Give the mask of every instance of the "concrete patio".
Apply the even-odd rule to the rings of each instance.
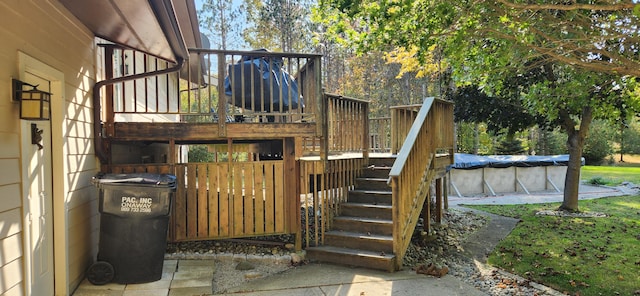
[[[215,271],[215,260],[165,260],[163,267],[163,271],[162,278],[158,281],[141,284],[120,284],[112,283],[100,286],[92,285],[89,281],[85,279],[78,289],[72,294],[75,296],[93,296],[97,295],[112,296],[120,295],[159,296],[206,295],[212,294],[213,275]]]

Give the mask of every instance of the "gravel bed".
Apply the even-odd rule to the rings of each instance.
[[[421,265],[435,264],[438,268],[447,267],[450,275],[454,276],[467,283],[490,295],[564,295],[556,291],[526,279],[472,259],[465,252],[463,246],[467,237],[487,224],[487,217],[470,212],[449,209],[443,218],[443,224],[432,226],[432,233],[426,233],[422,231],[416,231],[413,236],[412,243],[407,251],[404,262],[405,267],[415,269]],[[422,229],[420,222],[416,229]]]
[[[447,267],[450,274],[490,295],[563,295],[558,292],[520,277],[471,259],[464,251],[463,245],[466,237],[485,226],[488,218],[471,212],[449,209],[443,218],[443,223],[439,225],[432,224],[431,234],[419,230],[423,228],[420,221],[404,259],[404,266],[408,269],[417,269],[419,266],[433,264],[439,268]],[[280,272],[304,262],[293,250],[293,236],[284,236],[259,238],[268,244],[261,244],[233,241],[203,241],[174,243],[168,245],[166,259],[194,259],[203,258],[216,259],[218,264],[214,276],[214,292],[219,293],[248,281]],[[244,261],[249,261],[253,266],[241,270],[238,265]]]

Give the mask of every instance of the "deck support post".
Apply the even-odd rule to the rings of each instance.
[[[176,162],[177,156],[176,146],[175,143],[175,139],[171,138],[169,141],[169,153],[167,161],[170,167],[170,170],[173,175],[175,173],[174,170]]]
[[[423,218],[423,230],[428,233],[430,232],[431,226],[431,215],[430,208],[431,194],[431,190],[427,190],[427,195],[424,201],[422,210],[421,214]]]
[[[443,194],[444,204],[443,206],[445,211],[448,210],[449,206],[448,199],[448,195],[449,189],[447,176],[446,173],[443,177]]]
[[[435,222],[439,224],[442,223],[443,209],[443,178],[439,178],[435,180],[435,185],[436,205]]]
[[[300,188],[299,179],[292,177],[300,175],[296,165],[295,138],[288,137],[284,139],[283,148],[284,171],[284,175],[291,177],[286,178],[284,188],[285,200],[288,205],[285,209],[288,213],[282,213],[288,218],[287,225],[288,223],[287,231],[295,234],[295,250],[299,252],[302,248],[302,235],[300,211],[301,204],[300,199]]]

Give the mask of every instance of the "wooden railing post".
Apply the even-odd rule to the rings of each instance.
[[[218,117],[219,136],[226,137],[226,97],[224,87],[224,73],[226,73],[226,68],[225,70],[226,62],[225,53],[217,53],[218,73],[218,88],[217,86],[218,94],[218,103],[216,112]]]
[[[327,108],[327,99],[324,94],[324,91],[322,87],[322,82],[320,78],[322,74],[321,69],[322,62],[320,57],[313,58],[313,69],[315,86],[313,90],[314,96],[314,101],[315,105],[311,107],[314,108],[316,122],[320,122],[321,124],[316,125],[316,132],[318,136],[322,137],[326,137],[327,127],[326,128],[327,120],[327,114],[326,116]]]
[[[362,117],[363,127],[362,149],[363,157],[365,164],[369,164],[370,137],[369,122],[369,104],[364,104]]]
[[[110,84],[105,86],[105,108],[104,129],[107,137],[112,137],[115,131],[114,126],[114,85]],[[113,69],[114,67],[112,58],[105,58],[105,79],[111,79],[114,77],[114,73]],[[114,46],[105,46],[105,57],[112,57],[114,53]]]
[[[329,142],[328,118],[328,96],[324,95],[320,95],[320,106],[321,104],[320,111],[321,121],[319,125],[321,129],[320,142],[320,156],[321,160],[325,161],[325,163],[328,158]]]
[[[394,109],[390,109],[391,117],[390,121],[391,139],[391,145],[390,149],[392,154],[397,154],[399,150],[399,148],[397,144],[397,138],[398,136],[396,131],[397,129],[398,114],[397,113]]]

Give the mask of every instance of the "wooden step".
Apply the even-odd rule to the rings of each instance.
[[[393,156],[388,156],[390,157],[370,157],[369,160],[369,164],[372,165],[380,167],[392,167],[397,157]]]
[[[369,178],[365,177],[363,178],[356,178],[356,188],[359,189],[377,190],[386,191],[390,191],[391,189],[390,185],[387,182],[389,177],[385,178]]]
[[[389,176],[389,172],[390,174],[391,167],[380,167],[371,166],[364,168],[362,171],[362,177],[367,178],[376,178],[387,179]]]
[[[325,245],[343,248],[366,250],[376,252],[393,253],[393,238],[389,235],[380,235],[372,233],[351,232],[345,231],[332,230],[325,233]]]
[[[333,224],[333,229],[337,230],[359,232],[368,233],[366,232],[373,233],[384,235],[392,235],[393,231],[393,221],[384,219],[379,219],[356,217],[342,216],[334,217]]]
[[[307,256],[310,260],[324,262],[383,270],[391,272],[395,271],[397,258],[393,253],[393,214],[391,189],[387,182],[390,170],[395,158],[378,158],[370,160],[372,165],[363,169],[361,175],[356,180],[356,189],[348,191],[347,202],[340,204],[340,215],[333,218],[331,229],[324,234],[323,246],[307,248]]]
[[[368,190],[358,189],[348,191],[348,201],[352,203],[368,203],[376,205],[379,204],[392,204],[392,195],[391,191]]]
[[[363,267],[391,272],[395,271],[395,266],[396,256],[393,254],[355,249],[342,248],[330,246],[321,246],[317,247],[306,248],[307,256],[311,261],[325,262],[344,265]]]
[[[349,202],[341,204],[341,216],[346,216],[359,217],[392,220],[392,204],[376,204],[360,203]]]

